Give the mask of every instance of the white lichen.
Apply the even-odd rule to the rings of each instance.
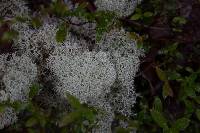
[[[69,19],[71,23],[70,25],[70,29],[74,31],[81,36],[88,37],[94,40],[95,40],[96,26],[96,22],[89,22],[87,19],[73,16],[74,17],[70,17],[67,19]]]
[[[24,0],[1,0],[0,3],[0,17],[9,18],[17,17],[18,16],[22,17],[23,16],[27,16],[29,12],[29,10]]]
[[[88,103],[93,106],[100,109],[101,110],[101,114],[100,112],[96,117],[97,117],[96,124],[97,122],[96,128],[93,128],[92,133],[111,133],[112,131],[111,129],[112,123],[114,119],[114,113],[112,108],[110,104],[108,99],[105,98],[105,95],[100,95],[99,97],[95,99],[95,98],[90,97],[90,99]]]
[[[16,114],[12,108],[5,108],[4,112],[2,113],[0,113],[0,129],[4,129],[2,128],[9,126],[11,124],[15,123],[17,121],[17,117]]]
[[[19,33],[18,39],[15,40],[14,47],[19,51],[22,53],[26,52],[31,59],[34,60],[41,60],[44,54],[48,54],[51,53],[56,50],[60,52],[56,52],[58,53],[68,53],[70,52],[69,49],[85,49],[87,44],[86,45],[86,41],[84,39],[80,39],[70,33],[66,36],[66,40],[62,43],[58,43],[56,40],[56,33],[58,30],[59,25],[60,23],[54,19],[46,18],[44,21],[43,25],[38,29],[31,29],[27,24],[17,23],[16,24],[12,26],[12,28],[20,32]]]
[[[24,23],[19,23],[19,22],[12,25],[12,28],[18,31],[19,32],[18,37],[18,38],[14,40],[14,44],[13,45],[18,51],[19,52],[23,53],[26,52],[30,58],[34,59],[33,60],[38,58],[41,57],[41,53],[42,47],[43,47],[47,48],[45,50],[49,51],[52,47],[52,46],[57,44],[55,39],[54,39],[56,32],[56,23],[46,23],[41,27],[38,29],[34,29],[30,28],[28,24]]]
[[[100,94],[105,94],[110,91],[110,86],[114,83],[116,75],[115,69],[108,59],[108,55],[106,53],[102,52],[85,52],[80,55],[70,56],[63,55],[65,56],[51,56],[48,60],[48,67],[55,73],[58,78],[60,82],[60,83],[57,84],[57,91],[62,94],[67,92],[77,97],[82,102],[87,103],[89,97],[97,98]]]
[[[114,87],[113,85],[113,91],[110,95],[110,102],[113,106],[113,109],[118,112],[124,114],[122,115],[130,116],[132,113],[131,109],[136,101],[136,94],[134,88],[134,78],[138,69],[140,61],[139,58],[142,54],[143,56],[143,51],[138,49],[136,45],[136,41],[129,38],[126,32],[122,29],[123,30],[119,30],[115,29],[117,30],[113,30],[108,33],[104,35],[102,39],[98,45],[100,50],[109,52],[111,56],[110,57],[111,63],[115,64],[115,68],[117,73],[117,85],[116,83]]]
[[[3,89],[4,89],[5,94],[11,102],[17,101],[22,101],[22,102],[26,101],[28,95],[29,89],[29,88],[34,80],[36,79],[37,73],[37,68],[35,64],[33,64],[31,60],[26,56],[28,55],[17,56],[15,53],[8,57],[12,59],[7,60],[3,60],[5,61],[0,63],[5,65],[4,66],[2,69],[3,76],[1,81],[4,85],[5,86],[0,88]],[[7,55],[4,56],[8,58]],[[5,58],[3,57],[1,56],[1,58]],[[3,91],[2,89],[1,91]]]
[[[11,54],[13,55],[1,55],[0,64],[4,64],[2,65],[1,66],[1,79],[0,84],[1,82],[0,89],[0,102],[3,102],[8,100],[11,102],[19,101],[22,102],[26,102],[28,98],[29,90],[30,92],[30,87],[36,78],[37,74],[37,68],[35,64],[33,64],[30,58],[28,58],[26,54],[20,56],[15,53]],[[4,111],[4,112],[0,114],[0,129],[11,124],[17,120],[16,115],[19,112],[14,112],[12,108],[9,107],[9,108]]]
[[[41,66],[49,69],[55,79],[55,90],[59,95],[64,96],[67,92],[79,99],[81,103],[86,103],[92,106],[102,109],[106,113],[97,115],[97,122],[98,128],[93,129],[93,133],[110,133],[115,111],[129,117],[132,115],[132,109],[136,101],[136,95],[134,85],[134,79],[140,63],[139,57],[143,55],[143,51],[138,49],[136,45],[137,42],[129,38],[126,32],[123,30],[114,29],[104,35],[101,40],[96,46],[92,51],[89,51],[88,46],[88,41],[82,36],[84,35],[95,39],[95,33],[96,23],[88,23],[84,20],[76,17],[69,18],[71,22],[76,24],[70,26],[69,30],[75,31],[81,34],[69,32],[64,43],[58,43],[55,38],[60,22],[53,18],[45,18],[43,21],[43,25],[38,29],[30,28],[28,24],[24,23],[16,23],[11,27],[19,32],[18,38],[14,40],[14,48],[17,52],[11,55],[0,55],[0,102],[8,100],[26,102],[29,91],[29,88],[36,78],[38,72],[36,64],[32,61],[41,61]],[[99,10],[105,10],[114,11],[119,16],[126,16],[131,14],[134,10],[138,2],[137,0],[96,0],[95,3]],[[0,3],[6,3],[0,5],[0,16],[7,17],[13,17],[28,14],[28,9],[24,7],[24,2],[17,0],[2,0]],[[0,113],[0,129],[16,121],[17,120],[16,113],[12,108],[7,108],[4,113]],[[47,56],[47,60],[43,60],[43,56]],[[10,2],[12,7],[8,6]],[[16,3],[20,3],[17,6]]]
[[[99,128],[95,129],[94,128],[94,132],[111,132],[111,124],[113,120],[114,116],[114,112],[120,113],[126,116],[132,115],[132,109],[136,101],[136,95],[134,87],[134,78],[136,74],[140,62],[139,57],[143,55],[143,51],[137,48],[136,44],[137,42],[129,38],[127,34],[124,30],[113,30],[108,33],[104,35],[102,39],[98,45],[99,47],[92,52],[77,50],[76,44],[74,48],[71,48],[56,47],[54,51],[48,59],[48,67],[55,75],[58,79],[56,86],[56,91],[61,94],[69,93],[73,95],[79,99],[82,103],[86,103],[92,106],[100,108],[106,112],[105,117],[101,116],[98,122]],[[69,52],[62,52],[67,51]],[[100,52],[93,52],[98,51]]]
[[[96,0],[95,3],[96,7],[97,5],[97,10],[109,11],[113,11],[114,12],[119,16],[127,16],[134,12],[135,8],[141,0]]]

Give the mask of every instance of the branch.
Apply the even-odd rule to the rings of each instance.
[[[133,27],[134,26],[136,26],[144,29],[157,30],[170,30],[170,28],[166,28],[160,27],[149,26],[144,24],[139,23],[133,20],[130,20],[125,18],[121,18],[118,20],[122,21],[122,22],[127,24]]]

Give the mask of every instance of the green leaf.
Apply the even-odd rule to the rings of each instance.
[[[0,16],[0,27],[4,21],[4,18]]]
[[[93,112],[93,110],[89,108],[85,108],[80,110],[82,113],[84,118],[92,123],[92,121],[93,123],[96,117],[95,116],[95,112]]]
[[[157,111],[162,112],[163,109],[162,104],[162,103],[159,97],[156,97],[154,101],[153,108],[153,109]]]
[[[196,115],[200,122],[200,109],[197,109],[196,111]]]
[[[24,23],[25,22],[29,19],[24,17],[18,16],[16,17],[15,18],[16,21]]]
[[[194,88],[188,87],[188,85],[184,85],[183,90],[184,88],[184,92],[187,96],[192,97],[196,97],[196,94]],[[184,82],[183,84],[185,84]]]
[[[162,114],[159,112],[155,110],[151,110],[150,112],[153,119],[159,126],[165,129],[167,129],[168,128],[167,121],[163,115],[164,114]]]
[[[69,133],[68,129],[69,128],[65,127],[61,129],[61,133]]]
[[[173,92],[171,88],[166,75],[165,72],[160,69],[161,68],[156,67],[156,72],[158,76],[160,79],[160,80],[164,81],[163,90],[163,97],[166,98],[168,96],[173,96]]]
[[[59,120],[59,127],[62,127],[70,124],[77,121],[81,118],[82,114],[80,111],[76,111],[72,112],[68,114],[67,114],[60,119],[62,120]]]
[[[156,68],[156,72],[160,80],[164,81],[168,80],[167,79],[166,75],[164,71],[157,67]]]
[[[40,117],[38,117],[38,120],[41,126],[44,127],[45,127],[45,126],[47,122],[44,116],[45,115],[40,115]]]
[[[142,9],[140,8],[136,8],[135,11],[136,13],[140,13],[141,14],[142,13]]]
[[[196,103],[200,104],[200,96],[197,96],[193,98],[196,102]]]
[[[181,25],[186,24],[187,20],[183,17],[179,16],[178,17],[174,17],[172,21],[175,23],[180,24]]]
[[[128,123],[130,128],[138,129],[140,125],[140,121],[134,120],[129,120]]]
[[[18,36],[18,32],[14,30],[9,30],[11,31],[4,32],[4,33],[1,39],[3,41],[10,41],[17,37]]]
[[[30,100],[31,99],[38,94],[40,87],[38,84],[33,84],[30,89],[29,96]]]
[[[37,125],[37,119],[33,117],[29,118],[26,122],[26,127],[31,127],[35,125],[36,123]]]
[[[144,15],[144,17],[148,18],[153,16],[153,13],[151,12],[146,12],[142,15]]]
[[[131,18],[131,20],[138,20],[142,18],[142,15],[140,14],[134,14]]]
[[[13,102],[10,106],[15,109],[16,112],[19,112],[25,109],[27,104],[19,102],[20,101],[17,101]]]
[[[78,99],[75,97],[67,93],[66,96],[67,94],[67,99],[69,103],[72,107],[72,108],[76,109],[80,109],[82,106]]]
[[[200,93],[200,84],[197,83],[195,89],[196,92]]]
[[[64,42],[68,33],[68,28],[67,30],[68,26],[66,23],[64,23],[60,25],[58,31],[56,33],[56,41],[60,43]]]
[[[177,81],[181,80],[182,77],[181,76],[178,72],[172,70],[170,71],[169,71],[167,75],[168,75],[169,80],[177,80]]]
[[[112,26],[111,23],[115,17],[115,13],[111,12],[103,11],[99,11],[95,12],[94,16],[99,19],[95,20],[97,21],[96,34],[96,40],[98,43],[101,39],[103,35],[103,33],[104,33],[109,30],[109,27]]]
[[[35,130],[32,128],[28,128],[28,133],[37,133],[37,131],[35,131],[36,129]]]
[[[184,101],[186,108],[187,113],[193,113],[194,111],[194,103],[192,101],[185,99],[184,100]]]
[[[55,15],[59,16],[60,17],[64,17],[67,13],[68,10],[67,5],[64,4],[64,3],[59,0],[60,1],[53,2],[53,5],[52,3],[51,8]]]
[[[176,129],[172,128],[164,130],[163,129],[163,133],[178,133],[180,132]]]
[[[191,73],[193,73],[193,69],[190,67],[186,67],[185,70]]]
[[[182,130],[186,129],[189,125],[190,121],[188,118],[181,118],[177,120],[176,121],[173,125],[173,128],[179,130],[179,131]]]
[[[185,78],[181,83],[181,86],[184,90],[186,95],[190,97],[194,97],[192,98],[196,97],[196,93],[195,93],[197,85],[196,83],[197,75],[196,73],[192,73],[190,76],[186,77]]]
[[[127,129],[119,127],[116,128],[116,133],[128,133],[131,132]]]
[[[33,17],[31,21],[31,26],[32,24],[33,28],[40,28],[38,27],[42,26],[42,22],[39,17]]]
[[[163,86],[163,96],[165,99],[168,95],[169,96],[173,97],[173,92],[170,86],[168,81],[165,81],[164,85]]]
[[[3,113],[5,111],[6,107],[5,105],[0,105],[0,113]]]

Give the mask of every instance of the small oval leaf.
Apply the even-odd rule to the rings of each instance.
[[[150,112],[153,119],[158,125],[159,126],[165,129],[167,129],[168,128],[167,121],[163,115],[164,114],[162,114],[159,112],[155,110],[151,110]]]

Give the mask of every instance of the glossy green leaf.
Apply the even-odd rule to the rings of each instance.
[[[77,121],[81,118],[82,114],[80,111],[76,111],[72,112],[68,114],[67,114],[60,119],[62,120],[59,120],[59,126],[62,127],[70,124]]]
[[[163,129],[163,133],[179,133],[179,131],[178,130],[173,128],[168,128],[170,129]]]
[[[167,121],[163,115],[163,114],[155,110],[151,110],[150,112],[153,119],[160,127],[167,129],[168,128]]]
[[[157,67],[156,68],[156,72],[160,80],[164,81],[168,80],[167,79],[166,75],[164,71]]]
[[[127,129],[119,127],[116,128],[116,133],[128,133],[131,132]]]
[[[134,14],[131,18],[131,20],[138,20],[142,18],[142,15],[140,14]]]
[[[26,127],[31,127],[35,125],[36,123],[37,125],[37,119],[34,117],[29,118],[26,122]]]
[[[172,21],[175,23],[180,24],[181,25],[186,24],[187,20],[183,17],[179,16],[178,17],[174,17]]]
[[[173,91],[170,86],[168,81],[165,81],[164,85],[163,86],[163,97],[166,98],[167,96],[171,96],[172,98],[173,94]]]
[[[194,103],[192,101],[185,99],[184,101],[186,108],[187,113],[193,113],[194,111]]]
[[[179,131],[182,130],[186,129],[189,125],[190,121],[188,118],[181,118],[177,120],[176,121],[173,125],[173,128],[179,130]]]
[[[136,13],[140,13],[141,14],[142,13],[142,9],[140,8],[136,8],[135,11]]]
[[[93,122],[94,121],[96,117],[95,118],[95,113],[91,110],[93,109],[85,108],[80,110],[82,113],[84,118],[90,121],[91,122]]]
[[[82,106],[79,100],[75,97],[69,94],[65,94],[67,95],[67,99],[69,103],[72,107],[72,108],[76,109],[80,109]]]
[[[153,13],[151,12],[145,12],[144,15],[143,13],[144,17],[148,17],[146,18],[151,17],[153,16]]]
[[[169,71],[167,75],[168,75],[169,80],[175,80],[180,81],[182,77],[181,77],[180,73],[179,73],[175,71],[171,70],[172,71]]]
[[[192,99],[194,99],[196,103],[200,104],[200,96],[197,96]]]
[[[136,120],[130,120],[129,122],[128,120],[129,127],[136,129],[138,129],[140,125],[141,122]]]
[[[159,97],[156,97],[153,104],[153,109],[158,111],[161,112],[162,112],[163,108],[162,105],[162,103]]]
[[[37,133],[37,131],[34,131],[36,130],[32,128],[28,128],[28,133]]]
[[[200,122],[200,109],[197,109],[196,111],[196,115]]]

